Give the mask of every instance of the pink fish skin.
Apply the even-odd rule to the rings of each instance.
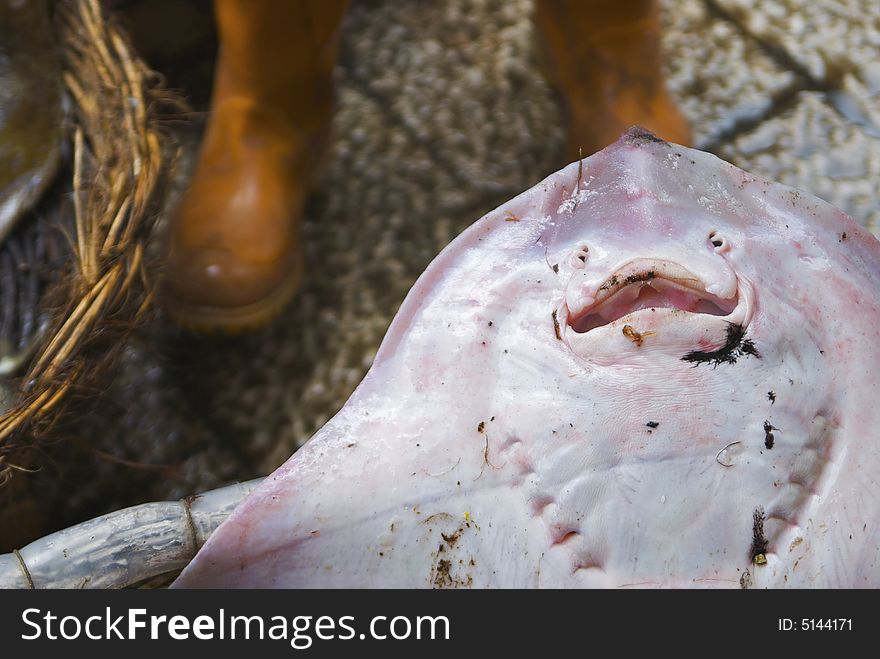
[[[410,292],[384,339],[371,370],[340,412],[252,494],[216,532],[173,585],[188,587],[880,587],[880,406],[875,402],[880,376],[880,243],[845,214],[808,194],[753,176],[708,154],[661,141],[635,128],[612,146],[553,175],[476,222],[437,257]]]

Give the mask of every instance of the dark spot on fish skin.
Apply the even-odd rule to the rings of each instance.
[[[843,232],[839,241],[840,242],[846,241],[848,237],[847,234],[847,232]]]
[[[776,394],[772,391],[767,392],[768,400],[770,400],[771,404],[775,404],[776,398]]]
[[[632,126],[625,134],[623,139],[628,143],[634,146],[639,146],[645,144],[652,143],[669,144],[667,142],[650,131],[640,126]]]
[[[780,430],[772,425],[766,419],[763,424],[763,428],[765,433],[765,446],[768,450],[773,448],[774,444],[774,439],[773,430]]]
[[[616,285],[619,280],[616,274],[600,286],[599,290],[605,290]]]
[[[642,273],[635,273],[626,277],[624,281],[624,285],[628,285],[633,283],[645,281],[649,281],[655,278],[656,274],[654,270],[650,270]]]
[[[754,356],[760,359],[760,356],[751,339],[745,339],[739,346],[740,351],[744,354]]]
[[[794,383],[793,379],[789,378],[788,380],[790,384],[790,385],[794,385]]]
[[[493,326],[493,322],[492,321],[488,321],[488,326],[491,327]]]
[[[448,535],[441,532],[441,536],[447,544],[453,547],[461,535],[463,529],[458,529],[455,533]]]
[[[646,423],[647,428],[655,429],[659,426],[659,422],[651,421],[650,421]]]
[[[551,266],[554,272],[557,273],[558,273],[559,269],[559,267],[558,263],[556,264],[554,264]]]
[[[460,566],[468,565],[473,568],[476,564],[473,557],[456,557],[456,544],[465,531],[465,527],[471,528],[471,524],[466,522],[464,525],[460,525],[453,533],[440,533],[444,543],[438,543],[437,549],[433,553],[434,564],[429,578],[434,588],[470,588],[473,584],[473,578],[470,574],[464,573],[460,570],[453,570],[454,563]],[[446,512],[441,515],[447,517]],[[474,525],[477,530],[480,528]]]
[[[703,363],[712,363],[714,368],[721,364],[735,364],[740,357],[747,356],[761,357],[752,340],[744,338],[745,330],[742,325],[729,323],[727,330],[727,340],[724,346],[714,352],[698,351],[693,351],[683,356],[682,361],[692,362],[696,366]]]
[[[477,427],[478,432],[483,433],[485,429],[485,423],[484,421],[480,421]]]
[[[555,335],[557,340],[561,340],[561,336],[560,325],[558,321],[557,315],[557,311],[555,309],[552,313],[552,317],[554,328]]]
[[[492,416],[490,419],[490,421],[494,421],[495,420],[495,416]]]
[[[444,559],[438,561],[434,583],[434,588],[441,588],[451,581],[449,574],[451,566],[451,562]]]
[[[648,270],[650,271],[635,273],[628,276],[623,280],[623,286],[639,282],[646,282],[656,278],[656,272],[653,270]],[[617,286],[620,282],[618,275],[614,274],[600,286],[599,290],[602,291]]]
[[[751,560],[756,565],[767,565],[766,554],[768,545],[768,541],[764,533],[764,526],[765,516],[764,509],[759,506],[753,511],[753,534],[751,546]]]

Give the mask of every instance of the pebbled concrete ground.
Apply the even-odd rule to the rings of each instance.
[[[339,101],[332,156],[305,220],[305,245],[308,269],[302,292],[283,316],[260,333],[233,339],[192,339],[169,330],[161,318],[132,344],[118,380],[103,395],[102,412],[81,424],[79,457],[47,471],[40,486],[47,531],[124,505],[180,496],[267,473],[283,461],[343,404],[366,370],[393,315],[412,283],[437,252],[475,219],[558,168],[563,144],[559,109],[536,64],[528,0],[355,0],[347,18],[338,77]],[[880,234],[880,206],[875,191],[880,180],[880,4],[872,0],[666,0],[663,5],[668,86],[693,124],[698,145],[750,171],[807,190],[837,205]],[[206,70],[204,55],[212,47],[209,34],[174,56],[196,62],[181,75],[198,99]],[[192,11],[210,11],[203,1],[187,7],[188,22]],[[195,133],[183,136],[191,151]]]

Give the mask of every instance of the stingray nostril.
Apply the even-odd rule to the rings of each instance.
[[[583,268],[589,256],[589,248],[587,245],[583,245],[578,249],[573,252],[570,259],[572,267],[577,268]]]
[[[723,236],[719,235],[716,231],[711,231],[709,235],[709,240],[711,244],[715,249],[719,249],[725,247],[726,241]]]

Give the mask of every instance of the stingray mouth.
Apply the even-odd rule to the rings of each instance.
[[[632,261],[612,274],[599,285],[594,294],[585,299],[581,309],[569,309],[568,324],[575,333],[585,333],[640,312],[650,314],[662,310],[667,310],[727,318],[739,305],[739,296],[736,291],[728,298],[721,297],[707,291],[707,285],[698,277],[682,266],[668,261]]]

